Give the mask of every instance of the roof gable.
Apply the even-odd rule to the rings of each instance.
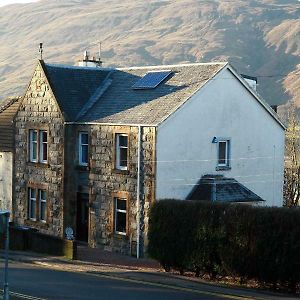
[[[286,127],[282,122],[277,114],[270,106],[259,94],[259,93],[249,86],[249,85],[243,77],[235,71],[235,69],[230,65],[228,65],[228,69],[237,79],[252,95],[254,98],[271,116],[285,131]],[[249,78],[252,76],[246,76]],[[253,81],[255,77],[252,77]]]

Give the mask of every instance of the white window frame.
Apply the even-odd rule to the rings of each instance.
[[[115,206],[114,221],[114,232],[117,234],[126,236],[127,234],[127,203],[127,199],[125,198],[118,197],[114,197],[115,203],[114,208]],[[117,231],[117,213],[124,213],[125,215],[126,221],[125,232],[123,232]],[[118,209],[117,204],[118,200],[121,200],[126,202],[126,210]]]
[[[218,154],[217,163],[218,167],[223,168],[229,168],[230,166],[230,159],[231,151],[230,146],[231,148],[231,142],[229,138],[222,138],[218,139]],[[225,163],[220,163],[220,143],[225,143]]]
[[[38,160],[38,130],[32,129],[30,129],[29,132],[29,158],[30,162],[37,162]],[[33,154],[33,150],[35,144],[36,150],[36,156],[34,159]],[[36,134],[36,140],[33,140],[33,135],[34,131]]]
[[[89,161],[85,162],[82,160],[83,156],[82,158],[83,153],[82,148],[83,146],[87,146],[87,150],[89,154],[89,136],[87,132],[79,132],[79,144],[78,142],[79,148],[79,165],[84,166],[88,166],[88,162]],[[83,135],[87,135],[88,140],[87,144],[83,144],[81,139]],[[89,158],[89,155],[88,156]]]
[[[39,197],[39,220],[44,223],[46,223],[47,219],[47,194],[46,190],[39,189],[38,191]],[[42,203],[45,203],[45,220],[41,219]],[[41,196],[43,191],[44,193],[45,191],[45,196],[46,198],[44,199],[43,200]]]
[[[129,138],[128,140],[128,134],[117,133],[116,136],[116,169],[121,170],[128,170],[128,144]],[[121,166],[121,153],[120,149],[127,149],[126,166]],[[122,136],[127,138],[127,147],[125,146],[120,146],[120,137]]]
[[[36,189],[34,188],[29,187],[28,190],[28,218],[31,220],[36,221],[36,217],[38,216],[36,216],[37,198]],[[35,206],[34,217],[32,217],[31,212],[32,212],[31,207],[32,209],[32,202],[35,202]],[[32,191],[35,191],[35,198],[31,197],[32,195]]]
[[[39,162],[42,163],[46,164],[48,161],[48,132],[45,130],[40,130],[39,133],[39,149],[40,147],[39,156]],[[46,133],[47,137],[47,139],[45,143],[43,140],[43,133]],[[46,153],[47,155],[46,160],[43,159],[44,155],[45,147],[47,152]]]

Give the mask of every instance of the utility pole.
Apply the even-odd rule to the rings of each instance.
[[[3,231],[5,239],[5,261],[4,280],[4,291],[3,300],[9,300],[9,294],[8,275],[8,261],[9,241],[9,224],[10,212],[5,210],[4,211],[0,211],[1,223],[1,224],[5,226],[5,228],[3,228]],[[4,217],[4,221],[3,219]]]

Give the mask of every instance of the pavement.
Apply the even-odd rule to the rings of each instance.
[[[209,296],[221,296],[227,299],[240,300],[254,299],[258,300],[265,299],[272,300],[287,299],[300,299],[296,296],[270,292],[258,289],[242,288],[239,286],[231,286],[207,282],[199,278],[178,275],[164,272],[156,261],[144,258],[140,259],[100,250],[95,250],[82,246],[78,246],[78,260],[70,260],[60,257],[39,254],[30,252],[14,251],[10,251],[9,256],[9,260],[32,264],[49,269],[86,274],[95,276],[101,278],[107,278],[153,286],[169,288],[182,291],[205,294]],[[0,250],[0,257],[4,259],[4,252]]]

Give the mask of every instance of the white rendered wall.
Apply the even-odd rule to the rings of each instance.
[[[221,174],[227,177],[233,177],[265,200],[265,205],[274,206],[281,206],[283,202],[284,137],[284,130],[239,81],[234,76],[228,69],[224,69],[175,113],[158,127],[157,136],[157,172],[156,195],[157,200],[169,198],[185,199],[201,177],[207,174]],[[217,161],[217,144],[212,144],[213,136],[231,139],[231,170],[223,171],[216,171]]]
[[[7,210],[12,211],[12,176],[13,158],[13,154],[10,152],[0,152],[0,210]]]

